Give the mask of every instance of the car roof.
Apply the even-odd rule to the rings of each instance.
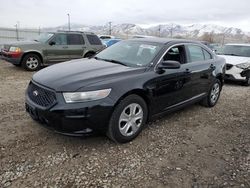
[[[63,33],[76,34],[93,34],[91,35],[95,34],[93,32],[89,32],[77,31],[67,31],[63,30],[59,30],[56,32],[54,33]]]
[[[134,41],[149,42],[163,44],[167,44],[171,42],[172,43],[192,43],[201,44],[201,42],[199,41],[195,41],[183,39],[176,39],[164,38],[155,37],[151,38],[138,38],[130,39],[130,41]]]
[[[227,45],[240,46],[250,46],[250,44],[248,43],[241,43],[243,44],[237,43],[229,43],[225,45]]]

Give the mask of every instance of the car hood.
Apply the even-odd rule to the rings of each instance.
[[[137,68],[129,67],[118,64],[103,61],[92,59],[78,59],[55,65],[53,65],[42,70],[33,75],[33,81],[44,86],[60,92],[65,92],[76,91],[89,85],[100,82],[113,79],[118,79],[123,76],[127,76],[131,74],[137,74],[145,72],[145,67],[141,68],[141,67]]]
[[[227,64],[230,64],[235,65],[248,62],[250,63],[250,57],[241,57],[237,56],[223,55],[218,55],[221,57],[225,58]]]

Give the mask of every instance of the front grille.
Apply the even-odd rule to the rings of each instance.
[[[233,66],[234,65],[228,64],[226,64],[226,70],[230,70]]]
[[[47,89],[45,89],[37,85],[32,82],[31,82],[28,87],[28,95],[31,100],[36,104],[43,107],[49,107],[56,103],[56,96],[54,92]]]

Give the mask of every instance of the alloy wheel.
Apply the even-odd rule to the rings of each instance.
[[[30,57],[26,60],[26,64],[29,69],[33,69],[32,70],[37,68],[39,64],[38,58],[37,60],[35,57]]]
[[[215,83],[212,88],[210,96],[211,103],[214,104],[217,102],[220,92],[220,87],[219,83]]]
[[[133,103],[125,107],[120,116],[119,121],[119,130],[122,135],[127,137],[130,136],[134,135],[138,130],[142,124],[143,118],[143,111],[142,107],[138,104],[137,103]]]

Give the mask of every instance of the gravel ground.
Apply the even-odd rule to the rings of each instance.
[[[210,109],[199,106],[198,104],[168,115],[154,122],[150,122],[141,135],[131,143],[120,145],[114,143],[104,136],[97,135],[80,138],[62,136],[40,126],[25,113],[24,106],[24,91],[33,73],[28,72],[0,60],[0,131],[1,135],[0,148],[0,187],[153,187],[191,187],[195,188],[208,187],[250,187],[250,88],[232,84],[228,84],[224,87],[219,101],[216,107]]]

